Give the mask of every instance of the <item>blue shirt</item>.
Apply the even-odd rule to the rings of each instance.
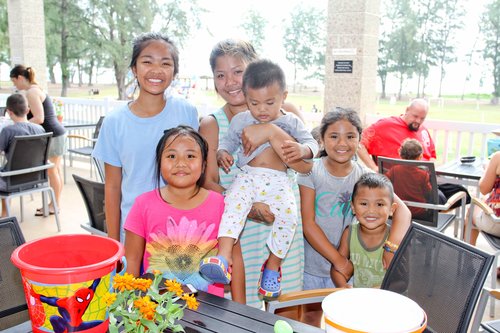
[[[103,162],[122,169],[122,176],[121,193],[122,197],[121,206],[121,226],[125,220],[132,205],[138,195],[150,191],[156,187],[155,171],[156,165],[155,159],[156,147],[165,130],[181,125],[188,125],[197,130],[199,125],[197,112],[196,108],[184,99],[176,97],[169,97],[164,109],[158,114],[152,117],[142,118],[133,114],[128,105],[122,106],[106,116],[100,131],[98,140],[91,155]],[[122,234],[121,239],[123,240],[124,231],[121,229]]]

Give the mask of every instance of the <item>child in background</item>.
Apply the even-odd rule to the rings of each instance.
[[[350,287],[347,283],[353,274],[352,267],[354,271],[354,277],[353,286],[357,288],[378,288],[382,283],[385,273],[382,261],[382,257],[385,245],[391,247],[391,243],[386,243],[390,228],[386,221],[395,209],[393,186],[386,176],[374,173],[368,173],[361,176],[353,189],[351,204],[352,210],[355,215],[356,221],[343,231],[338,251],[341,255],[350,260],[348,266],[351,272],[343,273],[331,267],[331,276],[335,285],[339,287]]]
[[[425,203],[429,201],[427,199],[432,192],[430,181],[429,173],[415,166],[405,165],[395,165],[386,172],[386,176],[390,179],[393,185],[395,193],[404,200]],[[399,150],[400,158],[406,160],[421,160],[422,158],[423,148],[419,141],[414,139],[406,139],[403,142]],[[426,209],[417,207],[409,207],[413,217],[417,219],[428,219],[429,217]]]
[[[29,110],[26,98],[20,94],[13,94],[7,98],[6,105],[6,110],[10,118],[14,123],[3,128],[0,132],[0,151],[5,153],[7,156],[12,141],[15,136],[32,135],[41,134],[45,133],[44,128],[40,125],[28,121],[27,116]],[[7,217],[6,201],[2,198],[2,212],[1,217]],[[5,189],[6,185],[5,180],[0,176],[0,190]]]
[[[268,259],[263,265],[259,285],[259,293],[265,297],[277,297],[281,291],[281,261],[286,255],[293,239],[297,223],[297,209],[290,181],[286,173],[288,166],[297,171],[307,172],[311,166],[302,160],[312,158],[318,150],[317,142],[306,129],[301,120],[291,113],[286,113],[281,109],[287,95],[284,73],[279,66],[267,60],[259,60],[249,64],[244,74],[242,88],[250,110],[235,115],[231,122],[228,133],[222,140],[217,153],[218,164],[228,173],[234,161],[231,153],[239,150],[237,164],[242,171],[227,190],[225,201],[226,205],[218,235],[219,249],[216,257],[205,259],[200,266],[200,272],[210,280],[222,283],[229,283],[231,279],[230,275],[233,247],[244,227],[244,223],[254,201],[268,204],[275,217],[272,231],[266,241],[271,252]],[[272,123],[280,127],[299,142],[288,141],[281,147],[273,147],[268,143],[259,146],[252,152],[242,150],[241,131],[247,126],[258,123]]]
[[[311,134],[318,144],[321,150],[321,139],[320,128],[318,125],[311,130]],[[320,152],[318,151],[317,155],[314,157],[320,157],[319,154]]]
[[[353,217],[350,204],[351,195],[354,185],[362,175],[371,171],[353,160],[358,148],[362,131],[362,125],[358,114],[354,110],[338,108],[324,115],[320,127],[322,146],[319,158],[314,160],[314,164],[311,173],[300,175],[298,179],[301,196],[301,210],[305,239],[305,253],[304,290],[327,288],[334,288],[330,273],[330,267],[344,274],[349,273],[349,261],[339,253],[337,249],[344,229],[352,223]],[[398,205],[393,217],[393,224],[388,239],[395,244],[399,244],[410,224],[411,216],[409,209],[395,196],[395,201]],[[320,303],[303,305],[301,321],[319,327],[321,323],[321,318],[323,314]],[[393,256],[391,252],[383,252],[384,267],[388,266]]]
[[[127,272],[136,276],[140,275],[141,262],[145,271],[159,270],[163,272],[163,276],[168,279],[175,279],[183,284],[192,284],[195,288],[223,297],[224,289],[222,285],[215,285],[201,277],[198,271],[199,263],[203,258],[215,254],[220,220],[224,207],[224,197],[220,194],[200,187],[204,180],[208,147],[206,141],[194,130],[187,126],[179,126],[165,132],[156,149],[156,180],[157,188],[138,196],[129,213],[124,227],[126,231],[125,252],[127,263]],[[164,181],[167,185],[161,186]]]
[[[179,52],[173,42],[166,36],[158,33],[146,33],[134,38],[130,67],[135,77],[139,93],[137,99],[132,101],[107,115],[102,125],[92,156],[105,163],[105,194],[106,200],[105,211],[108,236],[114,239],[124,241],[125,233],[122,226],[136,197],[141,194],[155,188],[155,181],[151,174],[154,169],[155,147],[165,130],[181,125],[187,125],[197,129],[199,122],[196,108],[183,98],[172,96],[165,97],[165,92],[179,71]]]

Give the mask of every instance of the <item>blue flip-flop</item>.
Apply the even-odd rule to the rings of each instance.
[[[267,298],[275,298],[279,296],[281,292],[281,284],[282,272],[280,267],[278,271],[271,270],[266,268],[267,260],[263,265],[261,269],[261,275],[259,281],[259,286],[258,293]]]
[[[231,276],[230,269],[228,265],[227,261],[224,257],[220,256],[214,256],[212,257],[204,258],[200,263],[199,270],[202,276],[211,281],[215,283],[229,284],[231,281]]]

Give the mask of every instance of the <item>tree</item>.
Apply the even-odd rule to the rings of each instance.
[[[482,28],[483,36],[485,41],[484,58],[491,60],[493,67],[492,75],[494,83],[493,86],[493,95],[492,104],[499,104],[500,92],[500,0],[494,0],[486,6],[486,10],[482,16]]]
[[[403,83],[405,79],[412,76],[415,71],[417,60],[417,55],[416,51],[418,43],[415,41],[414,37],[416,32],[415,27],[412,23],[406,23],[400,27],[389,36],[390,42],[389,48],[393,64],[391,66],[391,71],[397,73],[399,80],[398,100],[401,100]]]
[[[95,29],[101,50],[108,56],[112,64],[118,89],[119,99],[126,99],[127,86],[133,83],[132,79],[127,80],[128,67],[130,60],[132,39],[141,33],[151,31],[154,22],[159,30],[176,39],[182,45],[183,40],[188,37],[192,28],[199,26],[198,12],[205,10],[200,8],[196,1],[182,2],[172,0],[164,2],[160,6],[155,0],[89,0],[89,7],[87,13],[87,19],[90,25]]]
[[[410,0],[399,0],[395,1],[386,1],[386,13],[383,19],[384,22],[382,26],[386,28],[387,43],[383,44],[387,57],[387,71],[390,73],[395,73],[399,80],[398,100],[402,98],[402,89],[405,79],[412,76],[415,72],[415,68],[417,63],[417,55],[418,43],[416,39],[416,32],[415,13],[412,11]]]
[[[78,2],[65,0],[46,0],[44,6],[46,30],[47,62],[49,69],[49,74],[51,82],[55,83],[54,67],[59,63],[61,70],[61,78],[62,86],[60,96],[67,96],[67,90],[70,85],[70,79],[72,75],[74,64],[80,62],[80,58],[83,56],[85,43],[89,38],[89,28],[85,21],[81,22],[84,17],[84,11],[78,6]]]
[[[324,57],[325,47],[326,19],[321,11],[313,7],[306,7],[299,5],[292,10],[290,18],[285,23],[284,45],[286,52],[286,58],[294,65],[294,76],[293,93],[296,89],[297,72],[299,67],[305,70],[311,71],[310,67],[314,65],[318,66],[322,58],[324,66]]]
[[[382,91],[381,98],[384,99],[386,98],[386,90],[387,76],[390,70],[389,65],[389,56],[387,48],[389,44],[389,41],[383,32],[379,41],[378,58],[378,64],[377,71],[379,78],[380,76]]]
[[[439,14],[443,5],[441,0],[417,0],[412,3],[412,7],[414,22],[416,26],[417,58],[415,69],[418,76],[417,91],[417,97],[420,97],[420,89],[422,85],[422,96],[425,96],[425,81],[428,76],[430,67],[435,66],[437,62],[435,29],[436,23],[441,19]]]
[[[441,15],[441,24],[437,27],[436,42],[436,51],[438,62],[440,69],[439,96],[441,98],[442,90],[442,83],[446,73],[444,66],[456,60],[456,56],[453,56],[455,49],[455,38],[458,31],[463,28],[463,18],[465,14],[460,0],[451,0],[449,1],[445,1],[442,9],[443,15]]]
[[[249,40],[258,53],[262,53],[262,46],[265,39],[265,29],[268,22],[258,11],[251,9],[246,14],[241,25],[241,26],[246,33]]]

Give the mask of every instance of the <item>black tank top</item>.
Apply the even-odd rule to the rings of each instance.
[[[41,125],[45,130],[47,132],[53,132],[53,137],[57,137],[63,135],[66,131],[65,129],[58,120],[50,97],[46,93],[46,97],[42,104],[44,111],[44,121]],[[28,119],[30,119],[34,116],[30,112],[28,115]]]

